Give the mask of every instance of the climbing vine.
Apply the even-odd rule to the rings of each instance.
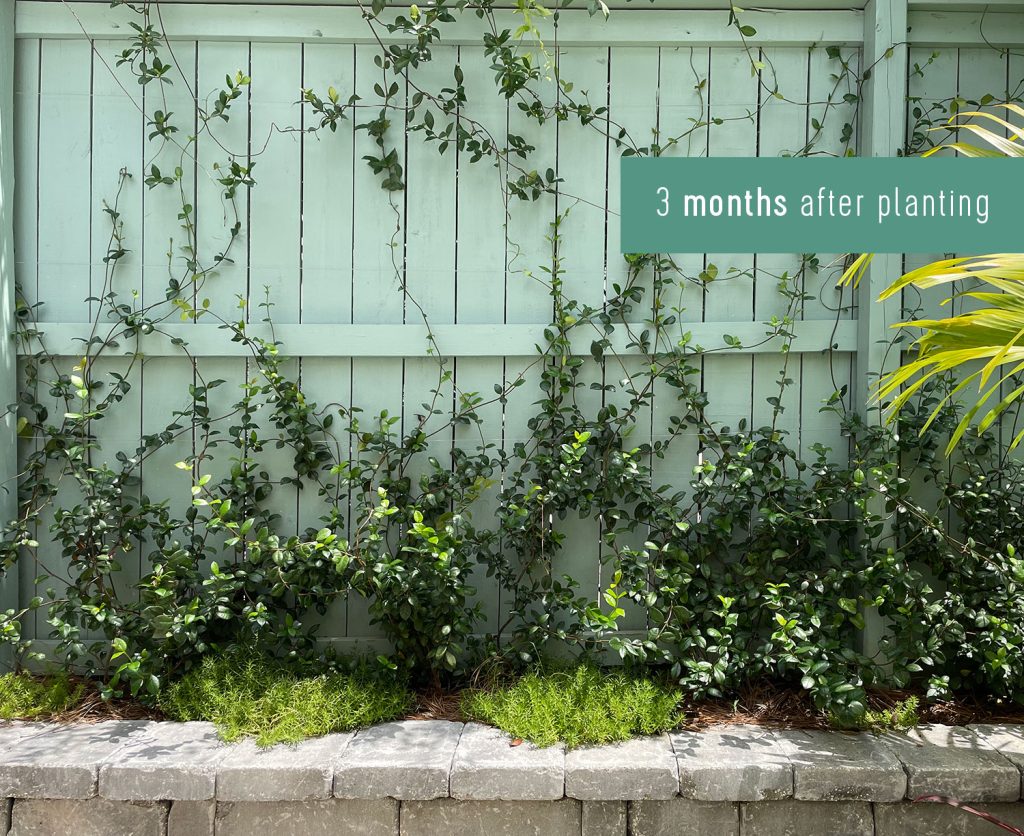
[[[557,39],[561,8],[519,0],[509,29],[491,0],[443,0],[396,11],[379,0],[359,7],[375,47],[372,105],[352,91],[310,86],[294,92],[303,113],[298,127],[275,122],[268,134],[235,151],[219,132],[245,107],[250,71],[225,67],[224,85],[208,96],[181,72],[157,2],[116,2],[135,32],[128,48],[101,61],[125,68],[144,90],[147,164],[139,173],[125,167],[104,208],[110,227],[102,289],[92,301],[93,325],[73,370],[49,351],[38,305],[21,295],[18,306],[23,382],[17,407],[23,447],[19,516],[4,527],[2,566],[35,565],[37,595],[2,621],[2,636],[30,659],[39,653],[21,626],[38,615],[46,619],[56,657],[100,679],[106,696],[154,694],[206,655],[234,643],[256,643],[281,656],[309,659],[327,652],[317,641],[316,619],[338,600],[361,598],[393,650],[378,661],[436,684],[488,664],[532,664],[558,647],[665,669],[697,696],[718,696],[758,676],[800,682],[822,708],[853,717],[863,714],[865,688],[883,682],[905,684],[927,668],[937,692],[949,687],[941,612],[905,544],[927,539],[966,564],[1018,532],[1000,529],[986,545],[957,543],[912,496],[897,464],[898,438],[848,412],[844,385],[817,394],[815,406],[842,428],[847,450],[815,444],[802,454],[782,421],[800,361],[791,350],[806,305],[832,307],[838,323],[851,304],[813,291],[829,267],[807,253],[788,271],[721,269],[709,260],[689,271],[667,254],[632,254],[600,298],[581,298],[566,285],[566,238],[583,200],[531,140],[533,129],[566,122],[599,135],[618,156],[686,152],[731,121],[757,126],[765,102],[779,101],[816,110],[794,155],[856,154],[855,109],[871,76],[853,51],[824,47],[829,74],[826,99],[810,103],[782,88],[770,56],[737,6],[727,13],[759,90],[757,107],[728,117],[715,115],[707,100],[708,79],[694,69],[695,114],[678,133],[654,124],[646,137],[632,134],[600,95],[592,98],[564,75]],[[388,234],[395,283],[406,308],[427,327],[426,356],[435,360],[428,401],[414,418],[313,400],[277,334],[271,299],[240,298],[235,310],[222,310],[208,298],[247,233],[245,203],[260,181],[260,156],[283,133],[301,133],[329,143],[343,126],[369,137],[373,150],[364,157],[396,219]],[[505,217],[506,272],[547,292],[551,317],[536,355],[480,393],[463,388],[426,311],[406,279],[402,223],[406,140],[458,155],[459,164],[493,167]],[[716,422],[704,385],[707,357],[752,348],[733,335],[705,347],[690,335],[688,311],[724,281],[774,282],[780,303],[761,338],[780,360],[763,427]],[[142,435],[134,448],[110,450],[100,443],[101,429],[130,394],[148,342],[163,337],[191,365],[193,381],[165,427]],[[420,82],[449,26],[476,17],[497,96],[529,127],[496,135],[476,117],[459,63],[442,89]],[[162,298],[122,292],[134,245],[120,200],[138,186],[174,195],[178,210]],[[212,378],[171,323],[182,321],[218,326],[245,351],[245,380]],[[568,518],[591,520],[601,547],[600,589],[562,570]],[[555,206],[543,263],[530,264],[510,232],[512,217],[549,197]],[[184,438],[193,451],[176,464],[193,478],[187,506],[151,493],[161,487],[142,467]],[[527,440],[489,442],[484,414],[534,390]],[[931,631],[908,630],[872,649],[860,642],[868,608],[899,620],[927,611]],[[317,497],[323,514],[288,532],[273,501],[283,485]],[[685,485],[660,485],[659,464],[681,445],[690,445],[695,466]],[[197,175],[218,184],[223,215],[197,218],[194,190]],[[485,574],[500,588],[500,612],[488,616],[474,587]],[[184,85],[195,112],[173,112],[165,91]],[[963,488],[947,473],[947,506],[961,501]],[[271,449],[288,451],[287,472],[266,462]],[[142,552],[141,578],[126,572],[127,556]],[[837,149],[822,142],[833,119],[839,119]],[[601,0],[587,0],[590,15],[610,15]]]

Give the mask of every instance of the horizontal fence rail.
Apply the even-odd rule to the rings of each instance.
[[[273,327],[257,324],[246,326],[248,337],[281,342],[283,354],[300,357],[414,357],[430,353],[445,357],[530,357],[546,342],[544,326],[495,324],[465,325],[395,325],[354,325],[286,324]],[[237,357],[252,354],[243,343],[231,340],[231,333],[216,325],[173,324],[160,326],[160,331],[136,338],[112,336],[125,352],[138,352],[149,357],[180,356],[185,349],[192,357]],[[759,323],[715,322],[684,323],[680,328],[687,336],[685,351],[725,349],[732,353],[778,353],[783,337]],[[856,324],[853,320],[823,321],[797,321],[788,332],[792,339],[792,353],[853,352],[856,346]],[[82,352],[87,340],[81,335],[90,333],[91,323],[41,323],[39,327],[48,350],[55,355],[72,357]],[[646,326],[637,322],[632,338],[622,327],[612,335],[610,350],[625,355],[642,353],[635,341]],[[571,334],[573,351],[580,355],[589,354],[597,332]],[[726,335],[740,344],[725,346],[722,339]],[[22,348],[22,354],[32,353],[31,348]]]
[[[244,6],[161,3],[162,17],[167,32],[174,40],[195,40],[374,44],[377,40],[371,35],[359,9],[349,6],[248,5]],[[680,12],[638,7],[604,21],[579,8],[560,12],[556,42],[561,47],[602,45],[607,46],[694,45],[709,47],[739,47],[744,41],[736,28],[725,26],[721,11],[699,10]],[[815,43],[853,45],[863,41],[862,12],[854,10],[835,11],[750,11],[743,19],[757,29],[757,45],[788,46]],[[116,8],[93,3],[68,3],[65,8],[46,1],[22,0],[18,4],[17,37],[54,38],[81,38],[84,30],[93,38],[114,39],[133,37]],[[468,15],[443,31],[445,44],[478,43],[481,35],[477,20]],[[515,30],[522,21],[510,11],[496,14],[497,24]],[[538,19],[537,26],[546,42],[554,41],[554,30],[549,19]],[[400,34],[382,35],[384,42],[409,40]],[[246,20],[243,29],[237,25],[240,13]]]

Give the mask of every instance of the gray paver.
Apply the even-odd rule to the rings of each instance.
[[[889,733],[881,737],[904,765],[908,778],[907,798],[913,799],[928,794],[950,796],[963,801],[1013,801],[1020,798],[1021,780],[1018,768],[969,729],[939,725],[927,725],[902,733]]]
[[[757,726],[739,725],[713,728],[699,732],[677,732],[670,735],[679,770],[680,794],[686,798],[710,801],[754,801],[783,799],[793,796],[793,765],[771,731]]]
[[[463,724],[445,721],[403,721],[380,725],[358,732],[335,765],[334,794],[336,798],[381,798],[390,797],[405,800],[426,800],[448,796],[451,766]]]
[[[0,797],[69,799],[93,797],[96,793],[99,765],[124,746],[131,736],[147,726],[144,721],[108,721],[92,725],[62,726],[39,725],[37,733],[20,737],[10,746],[0,750]]]
[[[653,737],[638,738],[614,744],[570,750],[566,753],[565,768],[565,793],[568,797],[584,800],[628,800],[673,798],[678,794],[679,782],[675,755],[667,734]]]
[[[217,803],[216,836],[261,836],[266,833],[275,836],[385,836],[394,836],[398,831],[399,810],[397,802],[391,799],[369,800],[342,800],[331,799],[301,802],[263,802]]]
[[[85,799],[17,799],[13,807],[11,836],[163,836],[167,815],[167,804],[122,802],[98,798]]]
[[[304,741],[296,745],[279,745],[266,749],[259,749],[253,741],[245,741],[233,747],[217,766],[217,799],[225,801],[296,801],[329,798],[331,794],[335,762],[339,759],[354,736],[352,733],[341,733]]]
[[[719,836],[736,836],[740,834],[738,804],[725,802],[709,802],[677,798],[665,801],[640,801],[629,805],[629,833],[633,836]]]
[[[875,825],[875,836],[997,836],[1000,832],[993,824],[964,810],[940,803],[921,803],[904,802],[900,803],[874,805]],[[1007,823],[1018,827],[1024,827],[1024,803],[985,803],[977,807]]]
[[[900,762],[887,746],[873,735],[817,731],[777,731],[775,737],[793,765],[794,783],[794,797],[799,800],[814,801],[895,801],[903,799],[906,793],[907,777]]]
[[[444,799],[428,802],[404,802],[401,806],[401,836],[514,836],[573,836],[580,833],[581,812],[580,802],[571,800],[530,802],[470,801]]]
[[[1014,764],[1024,777],[1024,726],[1005,724],[981,724],[968,727],[977,734],[985,744],[996,750]]]
[[[823,802],[790,800],[749,803],[741,805],[741,832],[750,836],[850,836],[874,836],[874,822],[871,804],[864,802],[834,801]]]
[[[626,836],[628,823],[628,808],[626,802],[618,801],[606,802],[589,801],[582,802],[581,821],[581,828],[582,836]]]
[[[464,728],[456,750],[450,778],[450,793],[453,798],[485,800],[553,800],[563,797],[565,753],[562,745],[540,748],[524,741],[513,747],[511,737],[498,729],[470,722]]]
[[[216,801],[175,801],[171,805],[167,821],[167,836],[215,836]]]
[[[228,752],[228,746],[218,739],[213,724],[202,722],[152,723],[99,768],[99,794],[104,797],[119,800],[175,800],[198,801],[214,798],[217,762]]]

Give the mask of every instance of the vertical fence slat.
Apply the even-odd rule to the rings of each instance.
[[[24,39],[15,41],[14,64],[14,176],[15,182],[13,211],[14,227],[14,279],[20,287],[22,296],[30,295],[34,298],[38,271],[37,246],[38,226],[34,221],[37,210],[38,121],[39,105],[39,55],[40,43],[38,39]],[[35,594],[34,578],[39,574],[34,557],[25,556],[15,574],[19,581],[19,602],[29,601]],[[22,624],[23,635],[34,639],[36,618],[33,614],[24,618]],[[41,440],[33,438],[22,440],[20,453],[27,455],[38,449]],[[18,386],[28,391],[27,370],[21,367]],[[7,501],[16,503],[14,487],[8,486]],[[36,383],[31,390],[34,394],[39,388]]]
[[[301,297],[301,142],[299,134],[277,130],[283,126],[299,124],[302,77],[302,45],[294,43],[253,43],[250,55],[251,78],[250,105],[251,151],[256,185],[250,200],[249,237],[250,275],[249,322],[262,321],[268,314],[274,323],[298,322]],[[294,452],[289,446],[268,443],[264,445],[259,461],[269,476],[272,492],[266,505],[278,518],[278,531],[285,536],[296,534],[301,527],[298,518],[299,491],[294,485],[282,483],[282,477],[294,474]],[[268,439],[280,438],[283,433],[275,427],[268,409],[261,409],[257,419],[261,435]],[[289,358],[282,367],[282,373],[291,380],[298,376],[299,361],[291,356],[286,344],[281,349]],[[250,378],[259,373],[250,363]],[[266,301],[271,303],[269,310],[258,307]]]
[[[354,159],[353,146],[354,125],[360,121],[353,115],[333,132],[327,129],[302,136],[302,271],[300,321],[311,323],[348,323],[352,321],[352,250],[354,165],[361,165],[363,161]],[[335,418],[333,449],[338,462],[348,460],[351,440],[345,430],[351,390],[351,360],[347,358],[303,358],[302,363],[302,387],[307,397]],[[350,45],[305,44],[304,51],[303,86],[324,97],[333,86],[343,102],[354,92],[354,47]],[[320,527],[322,516],[331,512],[329,501],[316,495],[312,486],[300,492],[300,525]],[[311,614],[306,620],[319,622],[319,635],[336,638],[345,635],[347,600],[336,600],[321,619]],[[307,110],[303,127],[314,127],[316,116]],[[341,515],[348,520],[347,499],[339,498]],[[346,411],[339,419],[338,408]]]
[[[17,451],[16,434],[17,412],[6,408],[17,401],[17,385],[15,344],[8,337],[14,326],[14,286],[15,282],[14,223],[14,143],[13,138],[14,116],[14,0],[0,0],[0,59],[5,62],[0,79],[0,329],[0,409],[4,409],[0,416],[0,512],[3,520],[13,519],[17,513]],[[11,567],[0,584],[0,612],[18,606],[18,567]],[[5,652],[0,662],[8,662],[9,658]]]
[[[603,301],[606,255],[602,246],[605,228],[604,210],[606,178],[605,163],[607,140],[595,122],[587,127],[572,119],[559,124],[557,132],[557,174],[565,181],[559,185],[558,213],[568,213],[563,222],[560,250],[563,260],[563,292],[566,299],[576,301],[577,309],[589,306],[599,309]],[[580,594],[592,598],[597,596],[602,580],[601,557],[601,522],[596,513],[583,520],[574,510],[563,520],[556,520],[555,527],[566,537],[554,574],[559,577],[566,574],[577,581]],[[573,84],[570,92],[558,91],[559,101],[582,100],[586,93],[595,109],[606,104],[608,83],[608,49],[571,47],[561,49],[557,57],[559,80]],[[610,391],[606,394],[591,388],[591,383],[602,383],[602,368],[594,358],[585,357],[579,369],[578,387],[572,396],[584,420],[595,420],[605,400],[620,402],[623,409],[627,407],[619,380],[625,376],[623,367],[609,362],[607,383],[615,386],[617,394]],[[655,69],[656,49],[628,51],[632,59],[650,55],[650,69]],[[636,71],[627,58],[623,63],[623,80]],[[616,255],[607,264],[618,264],[620,257]],[[652,119],[654,94],[650,98]]]
[[[711,49],[709,84],[709,117],[724,120],[709,127],[709,155],[719,157],[753,157],[757,155],[757,125],[758,81],[751,74],[751,59],[757,57],[757,49],[750,55],[741,48]],[[712,419],[735,431],[742,420],[749,426],[752,419],[753,359],[750,355],[724,353],[705,357],[703,382],[709,401],[708,411]],[[751,321],[754,305],[754,289],[751,274],[755,264],[754,255],[747,253],[709,253],[706,260],[718,268],[717,278],[705,286],[704,321]],[[719,348],[723,343],[717,343],[704,348]],[[730,268],[740,272],[730,275]]]
[[[664,86],[659,81],[660,49],[651,46],[614,48],[607,51],[611,60],[607,98],[610,119],[618,128],[612,127],[608,132],[614,139],[623,128],[627,133],[630,143],[644,148],[654,141],[654,131],[658,124],[659,95]],[[596,368],[592,377],[609,387],[603,397],[605,404],[615,408],[622,417],[630,408],[630,401],[640,395],[650,383],[649,366],[637,358],[606,355],[603,369]],[[620,154],[627,149],[609,141],[607,148],[609,158],[606,177],[602,177],[600,162],[587,160],[578,153],[570,170],[578,176],[566,180],[570,190],[589,179],[597,188],[607,179],[607,209],[613,213],[619,205],[621,192]],[[606,247],[602,255],[608,272],[604,290],[609,300],[615,295],[614,284],[626,288],[628,275],[620,250],[619,225],[610,215],[604,228]],[[637,337],[648,328],[652,317],[653,278],[648,270],[638,281],[646,292],[641,305],[635,305],[630,315],[630,331]],[[624,450],[651,444],[652,438],[652,411],[654,404],[649,399],[637,412],[634,427],[621,443]],[[631,630],[647,628],[647,614],[645,609],[623,599],[625,614],[619,622],[621,629]],[[600,585],[607,588],[615,571],[614,556],[602,542],[600,556],[603,565],[598,566]],[[583,292],[584,276],[577,276],[575,286],[589,305],[600,307],[600,281],[590,280],[591,289]],[[642,548],[648,538],[646,530],[642,526],[617,539],[618,547]],[[567,230],[579,252],[588,249],[581,225],[573,224]],[[577,89],[588,89],[595,93],[594,87],[577,84]],[[565,148],[572,149],[577,143],[569,141]],[[591,100],[595,108],[605,103]]]
[[[402,285],[404,278],[405,191],[384,192],[381,188],[381,176],[373,173],[364,160],[364,156],[380,157],[383,153],[366,131],[358,131],[355,140],[356,163],[353,182],[356,197],[353,236],[353,322],[358,323],[402,323],[405,309]],[[378,417],[385,409],[390,417],[400,419],[391,429],[398,434],[402,429],[404,360],[395,358],[357,358],[352,361],[352,407],[363,409],[358,418],[361,432],[374,432],[378,427]],[[374,86],[384,89],[397,82],[401,90],[391,100],[387,116],[391,123],[384,140],[388,149],[394,147],[405,177],[406,163],[402,113],[406,102],[403,82],[396,81],[394,74],[386,74],[374,63],[375,47],[358,45],[356,49],[355,87],[360,100],[356,116],[359,125],[377,118],[384,100]],[[377,638],[384,636],[381,628],[371,624],[367,600],[353,597],[348,604],[347,636]],[[353,527],[361,521],[354,518]]]
[[[475,163],[469,162],[470,154],[460,153],[457,183],[457,227],[455,319],[457,323],[490,324],[498,330],[504,317],[506,294],[505,252],[505,213],[501,174],[486,157]],[[503,358],[471,357],[457,359],[457,381],[461,393],[476,392],[490,404],[478,410],[482,427],[459,426],[455,428],[455,444],[467,450],[473,450],[479,445],[493,444],[490,455],[495,456],[503,444],[503,405],[497,401],[493,386],[504,379],[507,364]],[[459,62],[463,72],[467,101],[472,103],[472,118],[491,135],[499,148],[506,142],[508,105],[505,99],[497,95],[490,68],[491,62],[479,47],[460,47]],[[500,588],[486,575],[485,567],[480,567],[472,574],[483,613],[483,629],[496,630],[504,618]],[[481,529],[491,525],[497,517],[502,474],[496,471],[474,508],[473,524]],[[534,396],[519,389],[510,396],[530,401]]]
[[[661,145],[665,147],[664,156],[706,157],[708,137],[707,87],[711,51],[705,47],[662,47],[659,52],[659,92],[658,125]],[[660,378],[656,381],[653,408],[653,442],[670,443],[669,450],[651,464],[655,487],[666,485],[676,491],[688,490],[698,458],[698,434],[696,430],[672,421],[684,419],[679,390]],[[704,254],[672,254],[681,274],[676,276],[678,284],[666,292],[662,302],[664,310],[682,309],[678,315],[681,321],[673,330],[668,344],[674,345],[689,328],[687,323],[701,320],[703,307],[702,290],[691,281],[700,274],[706,262]],[[615,249],[618,248],[618,226],[612,225],[615,237]],[[616,176],[617,167],[610,168],[610,176]],[[694,376],[688,382],[693,383],[698,379]],[[671,138],[678,141],[670,145]]]
[[[838,83],[833,78],[841,72],[841,61],[847,61],[853,73],[860,73],[861,57],[859,50],[840,49],[840,58],[829,58],[826,46],[820,45],[809,54],[807,131],[809,141],[817,137],[811,153],[844,154],[843,129],[848,123],[853,131],[849,147],[857,148],[857,104],[845,101],[844,95],[857,93],[856,75]],[[848,456],[849,442],[843,435],[839,417],[835,413],[821,411],[824,402],[836,391],[851,385],[852,355],[829,351],[819,354],[800,354],[801,430],[801,452],[804,457],[813,456],[812,445],[819,442],[830,448],[834,459],[841,462]],[[813,297],[803,303],[803,319],[847,319],[853,315],[848,295],[835,285],[841,267],[836,264],[839,253],[818,253],[820,268],[818,274],[807,276],[804,290]]]
[[[806,141],[806,91],[809,54],[805,49],[782,47],[760,49],[760,59],[766,66],[761,72],[761,84],[759,88],[758,157],[790,156],[800,151]],[[802,355],[772,353],[753,357],[752,429],[771,426],[786,434],[785,443],[798,450],[800,433],[800,373]],[[786,272],[793,278],[799,265],[799,254],[758,254],[756,264],[754,294],[754,320],[762,322],[786,315],[790,300],[778,293],[778,277]],[[768,398],[778,398],[782,412],[776,417]],[[795,382],[780,388],[779,380],[782,376]],[[773,95],[776,90],[783,98]]]

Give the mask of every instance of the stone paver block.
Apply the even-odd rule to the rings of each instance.
[[[215,836],[216,801],[173,801],[168,814],[167,827],[167,836]]]
[[[864,802],[832,801],[824,802],[789,800],[746,803],[741,805],[741,832],[747,836],[839,836],[874,836],[874,823],[871,804]]]
[[[307,740],[295,745],[279,745],[266,749],[259,749],[252,740],[235,745],[217,767],[217,799],[225,801],[297,801],[327,798],[331,796],[334,766],[354,736],[351,732]]]
[[[120,800],[176,800],[199,801],[213,798],[215,794],[216,764],[230,749],[218,739],[214,724],[202,722],[152,723],[99,768],[99,792],[102,797]]]
[[[907,777],[900,762],[888,747],[872,734],[847,734],[823,731],[776,731],[774,735],[794,766],[794,797],[799,800],[814,801],[895,801],[903,799],[906,793]]]
[[[908,777],[907,798],[914,799],[928,793],[953,797],[963,801],[1014,801],[1020,798],[1021,778],[1018,768],[969,729],[939,725],[920,726],[905,733],[889,733],[883,736],[885,742],[902,762]]]
[[[601,802],[589,801],[582,803],[582,836],[626,836],[628,823],[628,812],[627,803],[619,801],[611,802]]]
[[[1011,762],[1024,774],[1024,726],[1004,724],[979,724],[968,727],[987,745],[996,750]]]
[[[97,776],[100,765],[124,746],[130,738],[148,725],[143,721],[108,721],[92,725],[62,726],[38,726],[36,733],[20,737],[11,746],[0,749],[0,797],[69,799],[90,798],[96,794]]]
[[[0,752],[12,746],[20,739],[38,734],[42,731],[58,727],[36,722],[6,721],[0,723]]]
[[[740,832],[738,804],[725,802],[710,802],[678,798],[665,801],[639,801],[629,805],[629,833],[633,836],[720,836],[737,836]]]
[[[502,836],[573,836],[580,833],[581,811],[579,802],[574,800],[505,802],[499,801],[469,801],[443,799],[429,802],[403,802],[401,806],[401,836]]]
[[[380,725],[358,732],[335,765],[334,782],[334,795],[339,798],[381,798],[390,797],[405,800],[426,800],[448,796],[451,765],[464,724],[445,721],[404,721]]]
[[[876,836],[996,836],[1000,832],[995,825],[965,811],[942,803],[905,802],[901,803],[874,805]],[[971,805],[1019,828],[1024,826],[1024,803],[984,803],[977,805]]]
[[[368,800],[328,800],[294,802],[218,803],[217,808],[216,836],[255,836],[260,833],[274,836],[291,836],[296,833],[305,836],[394,836],[398,831],[398,803],[390,799]]]
[[[565,764],[565,796],[584,800],[629,800],[674,798],[678,793],[679,782],[675,756],[667,734],[653,737],[637,738],[615,744],[575,749],[567,752]]]
[[[793,796],[793,765],[770,730],[754,726],[739,725],[709,729],[701,732],[677,732],[670,735],[679,770],[680,794],[686,798],[710,801],[755,801],[785,799]]]
[[[163,836],[167,815],[167,804],[123,802],[97,798],[84,800],[30,799],[17,799],[13,807],[11,836]]]
[[[12,799],[0,799],[0,834],[7,834],[10,828],[11,819]]]
[[[456,750],[450,778],[450,793],[453,798],[483,800],[552,800],[562,798],[564,793],[564,772],[565,756],[564,747],[560,745],[542,748],[525,741],[513,746],[510,736],[494,728],[470,722],[464,728]]]

